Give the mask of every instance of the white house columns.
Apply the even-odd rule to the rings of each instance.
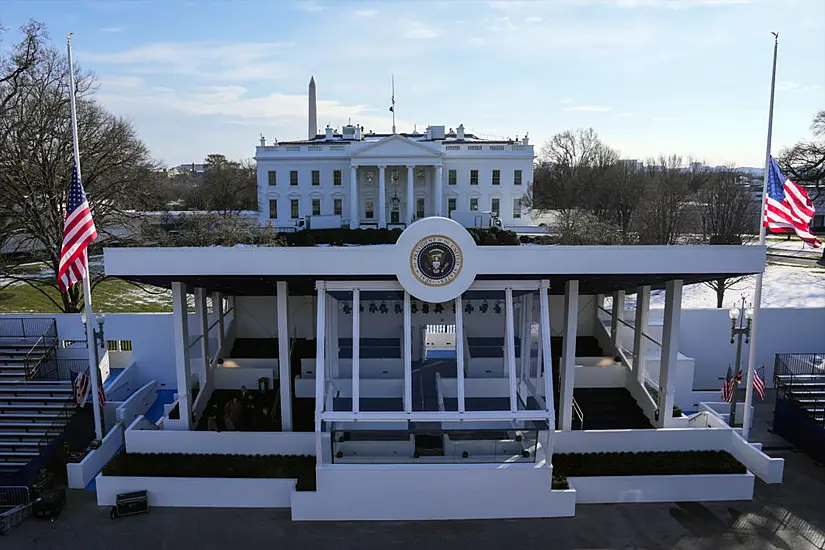
[[[406,206],[406,223],[409,224],[413,222],[415,213],[414,184],[414,175],[415,165],[407,165],[407,183]]]
[[[358,190],[357,170],[357,166],[351,166],[350,188],[350,229],[357,229],[360,225]]]
[[[442,203],[443,201],[443,168],[440,164],[436,166],[434,197],[434,207],[436,216],[444,216]]]
[[[386,228],[386,165],[379,165],[379,181],[378,198],[376,207],[378,211],[378,228]]]
[[[666,300],[665,304],[661,358],[659,380],[659,415],[658,426],[667,428],[671,423],[677,383],[677,373],[680,321],[683,280],[671,280],[666,283]]]

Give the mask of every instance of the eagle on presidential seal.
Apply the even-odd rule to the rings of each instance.
[[[431,286],[439,286],[447,284],[453,280],[460,270],[461,264],[461,251],[453,240],[443,236],[432,236],[422,240],[414,247],[411,262],[414,274],[422,282]]]

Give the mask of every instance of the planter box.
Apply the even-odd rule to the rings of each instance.
[[[698,475],[635,476],[568,477],[569,485],[577,491],[576,499],[578,504],[593,503],[664,502],[720,501],[739,500],[751,500],[753,496],[754,475],[749,472],[745,474]]]
[[[237,508],[290,508],[290,498],[296,487],[297,479],[245,478],[188,478],[166,477],[128,477],[99,475],[96,479],[97,502],[101,506],[114,506],[117,494],[143,490],[147,490],[149,506],[172,507],[214,507]]]

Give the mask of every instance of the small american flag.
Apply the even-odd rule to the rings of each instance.
[[[722,399],[727,402],[731,402],[732,398],[733,380],[733,374],[732,369],[728,366],[727,373],[725,379],[723,383],[722,394]]]
[[[818,248],[823,244],[810,231],[810,223],[815,213],[813,204],[805,189],[784,176],[775,160],[771,156],[769,166],[766,202],[763,222],[765,227],[774,232],[783,233],[796,233],[809,247]]]
[[[754,372],[753,387],[754,389],[759,396],[761,400],[765,400],[765,366],[763,366],[758,369]]]
[[[74,393],[75,401],[78,406],[85,406],[89,393],[89,377],[84,373],[78,373],[74,381]]]
[[[67,212],[65,220],[61,253],[57,277],[60,290],[66,294],[72,285],[80,281],[87,275],[88,269],[87,246],[98,236],[86,196],[79,178],[76,164],[73,169],[71,183],[68,196]]]

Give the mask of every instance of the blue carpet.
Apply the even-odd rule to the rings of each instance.
[[[163,408],[165,404],[171,404],[173,401],[173,397],[176,392],[176,390],[163,389],[165,390],[158,390],[158,395],[156,401],[144,416],[149,420],[156,423],[163,415]]]
[[[456,359],[456,354],[455,350],[426,350],[426,359]]]

